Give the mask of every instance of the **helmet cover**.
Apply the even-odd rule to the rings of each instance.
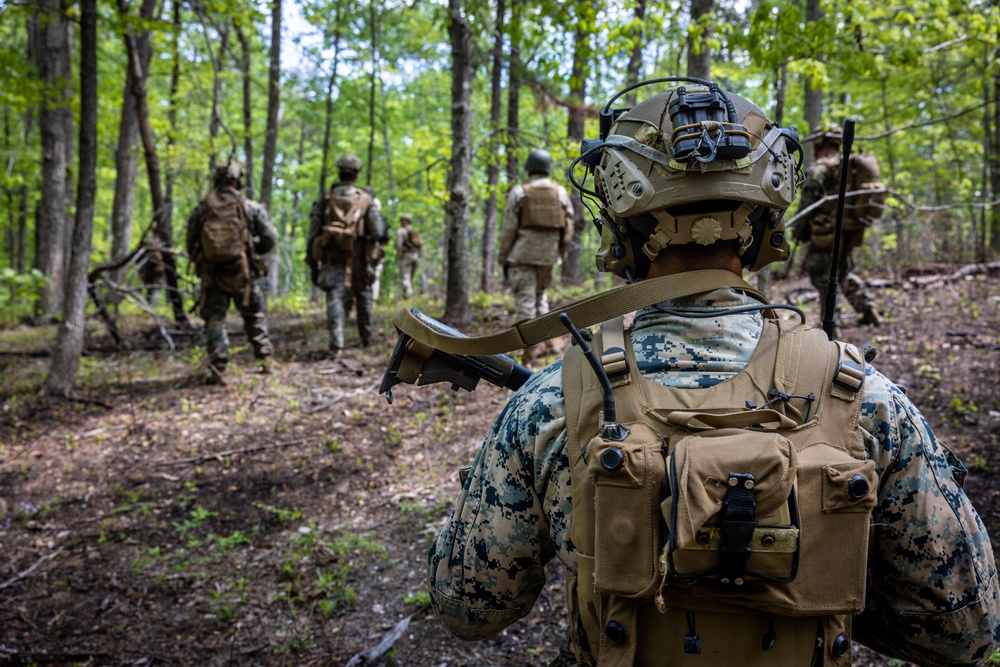
[[[719,241],[738,239],[743,265],[756,271],[767,264],[787,258],[789,247],[781,220],[782,212],[794,201],[797,165],[785,142],[789,131],[776,127],[756,105],[733,93],[721,93],[730,107],[729,122],[705,121],[675,127],[672,114],[680,94],[698,95],[709,89],[701,85],[687,85],[653,96],[618,116],[603,144],[595,172],[596,191],[604,203],[605,222],[602,226],[602,245],[598,255],[598,268],[626,277],[626,269],[639,278],[664,246],[691,243],[706,245]],[[702,138],[714,147],[706,160],[706,151],[686,152],[681,160],[674,157],[681,142],[689,143]],[[734,141],[749,149],[726,153],[724,147]],[[621,244],[621,237],[628,235],[634,243]]]
[[[531,152],[528,156],[525,163],[525,169],[528,174],[540,173],[546,175],[551,173],[552,159],[551,154],[546,150],[542,149],[538,149]]]
[[[352,172],[357,173],[361,171],[363,165],[361,160],[357,155],[351,154],[346,154],[337,159],[336,166],[339,171],[346,172]]]

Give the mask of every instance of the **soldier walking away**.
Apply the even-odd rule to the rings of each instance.
[[[512,396],[496,420],[428,557],[429,587],[434,610],[448,630],[464,640],[488,639],[530,612],[546,581],[545,564],[555,556],[565,566],[569,637],[554,665],[705,665],[850,667],[852,640],[895,658],[930,666],[984,664],[1000,640],[1000,585],[989,535],[962,487],[966,468],[938,439],[906,394],[871,365],[873,355],[827,337],[822,330],[777,315],[774,306],[742,279],[743,272],[787,259],[789,248],[781,215],[794,200],[800,148],[795,130],[776,126],[750,101],[697,79],[674,79],[685,84],[645,99],[626,113],[612,111],[600,139],[583,144],[602,236],[597,266],[632,283],[607,300],[589,300],[588,308],[618,308],[588,342],[581,332],[562,359],[534,373]],[[633,302],[640,306],[629,328],[616,313]]]
[[[345,305],[345,293],[349,290],[355,304],[361,347],[368,347],[372,336],[371,312],[372,298],[372,284],[375,278],[375,269],[382,252],[382,240],[385,235],[385,223],[373,196],[354,184],[363,166],[359,156],[347,154],[337,159],[338,179],[312,207],[310,215],[311,226],[307,242],[306,261],[310,268],[312,282],[327,293],[327,325],[329,332],[329,349],[334,358],[338,357],[344,347]]]
[[[263,291],[259,281],[265,274],[265,265],[258,257],[273,250],[277,240],[276,230],[266,208],[242,195],[242,168],[238,163],[230,162],[216,167],[213,174],[214,190],[206,196],[190,215],[187,223],[186,246],[201,280],[200,316],[204,319],[209,363],[207,381],[213,384],[225,384],[224,373],[229,361],[229,342],[225,324],[226,313],[232,300],[243,319],[245,330],[261,373],[271,373],[269,359],[275,353],[268,332]]]
[[[525,164],[528,180],[512,187],[508,195],[501,234],[498,261],[503,268],[504,276],[513,293],[515,302],[515,322],[543,315],[549,311],[546,291],[551,284],[553,266],[561,262],[573,237],[573,206],[564,187],[549,177],[553,159],[548,151],[539,148],[530,153]],[[529,364],[541,351],[541,345],[524,349],[524,363]]]
[[[850,155],[847,192],[861,191],[865,194],[849,197],[845,202],[840,258],[837,270],[838,282],[842,287],[845,298],[860,316],[859,324],[863,326],[878,326],[882,321],[874,299],[861,278],[853,272],[855,250],[863,244],[865,230],[881,215],[885,198],[885,187],[879,180],[879,163],[874,155],[858,152]],[[833,252],[837,206],[836,197],[831,197],[801,219],[793,230],[793,237],[809,244],[804,263],[812,284],[818,290],[821,304],[825,304]],[[841,126],[833,126],[819,135],[814,164],[807,169],[807,178],[800,197],[799,210],[803,210],[826,197],[838,195],[842,160],[840,149],[844,137]],[[839,325],[839,304],[834,319]]]
[[[422,251],[422,240],[418,232],[412,225],[412,219],[411,214],[400,214],[400,227],[397,231],[395,244],[399,265],[403,298],[408,299],[412,296],[413,290],[412,284],[415,273]]]

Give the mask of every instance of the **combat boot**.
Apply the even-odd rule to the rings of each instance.
[[[859,324],[862,326],[879,326],[881,323],[881,318],[877,310],[873,307],[869,306],[863,312]]]
[[[270,359],[270,357],[265,356],[260,358],[257,362],[258,368],[258,372],[264,375],[268,375],[272,374],[274,370],[273,363]]]

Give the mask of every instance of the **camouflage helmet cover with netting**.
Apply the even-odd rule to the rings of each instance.
[[[361,171],[363,165],[361,160],[357,155],[351,154],[346,154],[337,159],[336,165],[337,169],[342,172],[352,172],[357,173]]]
[[[228,161],[227,163],[219,164],[214,167],[213,172],[213,176],[216,187],[222,187],[228,184],[234,185],[238,188],[242,188],[242,179],[243,173],[241,164],[234,161]]]
[[[648,235],[641,250],[652,261],[664,246],[692,243],[707,245],[722,240],[739,239],[741,256],[750,248],[755,236],[767,236],[750,265],[755,270],[768,263],[785,259],[789,249],[780,220],[782,212],[794,201],[797,165],[786,144],[786,132],[772,123],[756,105],[733,93],[724,93],[735,111],[736,123],[705,122],[695,126],[674,127],[669,108],[679,89],[675,88],[645,100],[617,118],[604,142],[601,158],[595,169],[596,190],[606,205],[606,210],[624,233]],[[692,132],[706,132],[720,138],[725,133],[737,133],[749,139],[750,152],[740,159],[674,160],[672,145]],[[598,254],[599,268],[621,274],[613,267]],[[686,85],[687,94],[704,92],[708,89],[700,85]],[[755,235],[754,221],[763,221]]]
[[[826,127],[817,137],[816,142],[816,146],[832,145],[839,149],[843,142],[843,130],[842,126],[834,124]]]

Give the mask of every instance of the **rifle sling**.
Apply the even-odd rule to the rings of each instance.
[[[724,287],[731,287],[749,295],[765,304],[769,303],[764,296],[736,274],[724,269],[707,269],[653,278],[619,287],[571,304],[536,318],[522,321],[498,333],[474,337],[455,337],[430,329],[405,308],[397,312],[391,321],[397,330],[436,350],[457,355],[484,355],[501,354],[529,346],[564,335],[568,331],[558,318],[563,313],[567,313],[578,328],[586,328],[659,302],[705,293]],[[776,318],[773,310],[767,310],[767,317]]]

